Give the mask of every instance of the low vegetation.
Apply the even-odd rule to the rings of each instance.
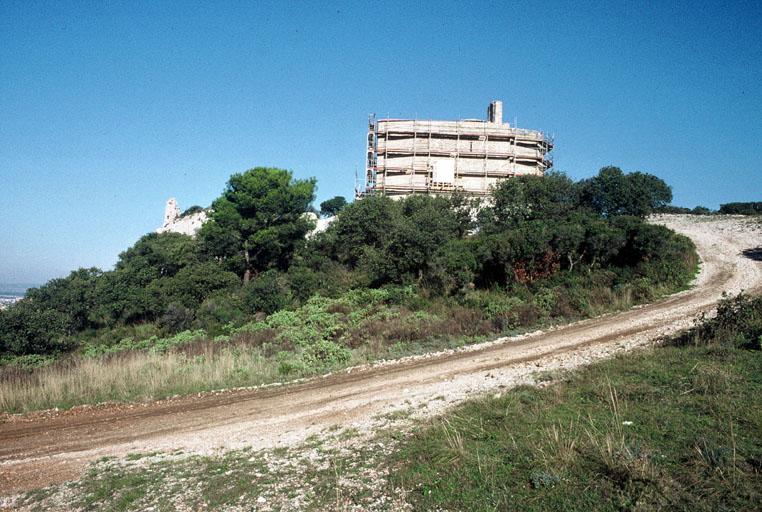
[[[665,205],[657,207],[655,213],[680,214],[705,215],[717,214],[722,215],[734,215],[757,216],[762,215],[762,202],[734,202],[732,203],[721,204],[719,210],[713,211],[703,206],[696,206],[694,209],[672,205]]]
[[[734,202],[720,205],[719,213],[725,214],[746,215],[762,215],[762,202]]]
[[[30,508],[97,509],[106,506],[113,510],[242,509],[257,507],[288,510],[673,510],[755,510],[762,497],[762,407],[757,397],[762,390],[762,299],[740,296],[721,302],[716,319],[700,319],[694,328],[665,341],[661,346],[628,354],[567,374],[551,376],[543,389],[523,386],[504,392],[502,396],[473,400],[440,417],[420,423],[402,411],[370,437],[355,430],[332,429],[294,448],[259,451],[244,449],[208,456],[146,453],[129,455],[125,460],[104,459],[93,464],[81,480],[63,486],[37,490],[18,497],[13,506]]]
[[[722,302],[716,319],[701,321],[696,327],[653,350],[623,356],[565,376],[545,389],[522,387],[498,397],[473,401],[434,421],[416,433],[398,453],[394,472],[396,484],[408,488],[415,509],[522,510],[755,510],[762,499],[762,407],[758,398],[762,388],[762,298],[739,297]]]
[[[114,270],[81,269],[29,292],[26,298],[0,314],[0,410],[19,411],[103,400],[149,399],[180,393],[297,378],[376,359],[465,344],[502,334],[620,309],[684,288],[696,271],[697,257],[691,241],[661,226],[645,223],[644,217],[671,200],[671,189],[655,176],[606,167],[591,179],[575,182],[558,173],[505,180],[494,191],[494,201],[487,207],[457,194],[449,197],[412,196],[398,202],[378,195],[348,204],[339,197],[320,204],[322,213],[336,216],[326,231],[309,237],[315,180],[294,180],[288,171],[260,167],[232,177],[196,238],[174,233],[148,234],[121,254]]]

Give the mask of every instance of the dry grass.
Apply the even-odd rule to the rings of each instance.
[[[174,395],[232,386],[255,385],[275,380],[277,376],[277,366],[275,362],[263,356],[260,350],[242,346],[235,346],[221,349],[213,344],[188,346],[189,355],[184,351],[175,351],[163,354],[144,352],[131,352],[105,360],[81,358],[64,365],[58,365],[38,370],[31,374],[9,377],[0,382],[0,410],[11,412],[21,412],[56,407],[64,407],[84,403],[95,403],[107,401],[136,401],[156,399]]]

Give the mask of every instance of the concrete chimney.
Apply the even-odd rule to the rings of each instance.
[[[488,122],[498,124],[502,124],[502,116],[503,108],[502,101],[496,100],[491,102],[488,108]]]

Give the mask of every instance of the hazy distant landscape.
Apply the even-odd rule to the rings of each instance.
[[[27,290],[38,285],[29,283],[20,284],[4,283],[0,283],[0,309],[10,304],[12,304],[23,298]]]

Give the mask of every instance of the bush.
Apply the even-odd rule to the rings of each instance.
[[[321,339],[305,347],[303,353],[303,357],[306,364],[309,369],[317,370],[346,364],[351,359],[351,353],[347,348],[329,340]]]
[[[469,285],[473,285],[477,263],[470,245],[465,240],[451,240],[439,249],[434,255],[427,281],[428,285],[437,292],[447,295],[457,291],[464,291]]]
[[[762,297],[753,298],[741,293],[734,297],[723,299],[718,305],[716,317],[712,318],[702,316],[694,327],[672,338],[669,343],[678,346],[692,345],[697,346],[722,346],[753,350],[762,350]]]
[[[724,214],[749,215],[757,215],[762,214],[762,202],[736,202],[732,203],[720,204],[719,213]]]
[[[160,318],[158,323],[160,327],[170,333],[175,333],[190,329],[195,318],[194,312],[178,303],[171,303],[162,317]]]
[[[627,174],[617,167],[608,166],[601,169],[597,176],[580,182],[582,204],[590,208],[597,213],[606,217],[625,215],[644,217],[668,205],[672,198],[671,188],[662,180],[657,177],[647,173],[635,172]]]
[[[211,333],[216,334],[223,331],[226,326],[231,325],[240,325],[244,323],[246,316],[243,301],[240,294],[227,292],[214,295],[203,302],[196,312],[196,317],[199,324],[205,329]]]
[[[292,302],[291,294],[285,279],[280,273],[275,270],[269,270],[259,274],[250,281],[245,287],[243,293],[245,309],[250,313],[262,312],[269,314],[288,307]]]
[[[50,309],[27,298],[0,312],[0,340],[2,340],[3,350],[15,355],[38,354],[46,354],[64,351],[71,348],[71,341],[67,336],[70,332],[70,318],[64,313]]]
[[[225,271],[215,262],[210,261],[187,266],[180,270],[174,277],[159,279],[151,283],[149,290],[157,296],[163,302],[169,304],[174,302],[191,310],[196,310],[206,298],[223,290],[236,290],[240,288],[241,281],[234,273]]]

